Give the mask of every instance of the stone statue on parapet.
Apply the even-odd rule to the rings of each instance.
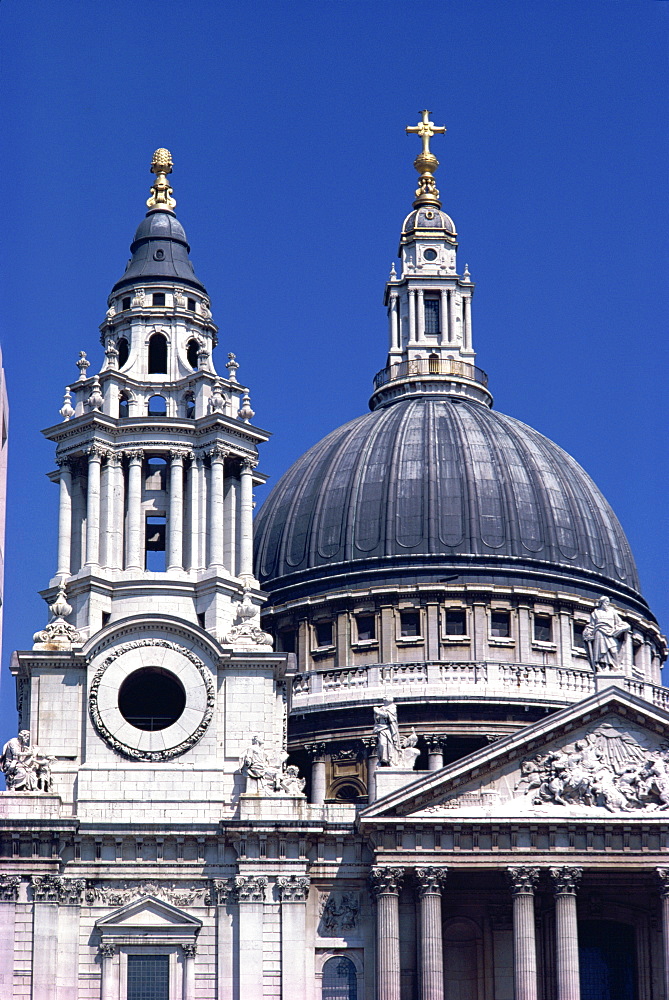
[[[416,747],[418,738],[413,726],[409,736],[404,737],[400,735],[397,712],[397,708],[392,699],[385,699],[382,705],[374,707],[374,732],[377,741],[376,747],[379,764],[395,768],[412,769],[420,752]]]
[[[594,671],[617,671],[621,670],[620,657],[620,645],[619,641],[631,627],[628,623],[623,620],[612,605],[608,597],[602,596],[598,601],[597,606],[591,614],[588,624],[584,627],[583,636],[587,645],[590,662]]]
[[[264,646],[271,650],[273,643],[272,636],[260,628],[260,608],[253,603],[250,591],[245,590],[242,601],[236,603],[235,607],[238,624],[234,625],[223,639],[224,643],[239,647],[251,647]]]
[[[29,731],[21,730],[17,737],[12,738],[4,745],[0,759],[0,767],[5,776],[7,791],[50,792],[52,783],[51,774],[51,764],[56,758],[43,754],[36,745],[31,745]]]
[[[298,768],[293,765],[285,765],[288,755],[286,751],[277,747],[267,747],[263,738],[258,735],[254,735],[240,762],[240,771],[246,778],[246,792],[264,795],[279,795],[294,796],[303,795],[306,781],[300,777]]]

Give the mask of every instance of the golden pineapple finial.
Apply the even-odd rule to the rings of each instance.
[[[167,174],[172,173],[173,162],[171,152],[164,148],[159,148],[154,152],[150,169],[152,173],[156,174],[156,179],[151,188],[151,195],[147,202],[148,208],[162,208],[166,210],[173,210],[177,202],[172,198],[173,190],[167,179]]]
[[[415,126],[406,126],[406,133],[417,133],[422,140],[423,150],[416,158],[413,165],[419,174],[419,178],[414,207],[418,207],[422,204],[433,204],[440,207],[439,194],[433,174],[439,165],[439,161],[429,148],[429,143],[432,136],[438,133],[442,134],[446,132],[446,126],[437,126],[429,119],[430,111],[422,110],[422,120]]]

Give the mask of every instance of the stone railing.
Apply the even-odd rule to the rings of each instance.
[[[374,390],[378,389],[389,382],[417,375],[429,375],[465,378],[487,386],[488,378],[486,372],[474,365],[454,359],[446,358],[419,358],[411,360],[395,363],[377,373],[374,378]]]
[[[481,661],[430,661],[423,662],[346,667],[329,671],[316,671],[300,674],[293,679],[291,704],[293,710],[314,710],[325,705],[340,706],[347,703],[374,703],[384,696],[402,700],[429,697],[452,700],[460,698],[527,703],[542,701],[564,705],[582,700],[595,692],[595,678],[591,670],[557,666]],[[620,685],[631,694],[669,710],[669,690],[632,677],[624,677]]]

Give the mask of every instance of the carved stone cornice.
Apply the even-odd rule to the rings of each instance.
[[[276,882],[279,894],[282,901],[287,903],[300,902],[306,902],[309,893],[310,879],[308,876],[293,876],[284,876],[277,878]]]
[[[18,893],[21,880],[21,876],[3,875],[0,878],[0,902],[15,902],[18,898]]]
[[[306,744],[305,744],[303,748],[313,761],[321,761],[325,759],[327,752],[327,745],[323,742],[315,742]]]
[[[656,871],[660,884],[660,893],[663,899],[669,899],[669,868],[657,868]]]
[[[86,887],[86,879],[75,879],[48,874],[40,876],[32,876],[31,881],[34,902],[47,902],[60,904],[79,905],[83,902],[83,894]]]
[[[583,868],[563,866],[564,867],[550,867],[549,872],[553,883],[554,895],[567,894],[576,894],[577,888],[583,872]]]
[[[429,866],[415,869],[414,873],[418,888],[419,898],[429,894],[440,894],[446,882],[448,868],[444,867]]]
[[[376,896],[387,894],[399,894],[405,874],[405,870],[401,867],[381,866],[373,866],[370,872],[369,882],[371,890]]]
[[[512,893],[512,895],[529,894],[533,893],[541,870],[537,867],[521,866],[508,867],[506,872]]]
[[[234,877],[234,887],[237,898],[240,903],[245,903],[264,902],[265,898],[265,892],[268,882],[267,876],[248,876],[238,875]]]

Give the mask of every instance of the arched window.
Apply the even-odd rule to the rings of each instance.
[[[438,354],[432,352],[428,357],[428,367],[429,373],[440,373],[440,362]]]
[[[357,1000],[357,977],[355,965],[351,960],[343,956],[337,956],[327,960],[323,966],[322,979],[322,989],[321,996],[322,1000]]]
[[[149,415],[164,416],[166,415],[166,401],[164,397],[158,394],[157,394],[150,397],[148,405],[148,411]]]
[[[127,340],[125,337],[121,337],[117,342],[118,358],[118,366],[120,370],[126,365],[129,355],[129,345]]]
[[[122,392],[119,397],[119,418],[125,418],[129,417],[129,407],[130,399],[128,393]]]
[[[184,416],[188,419],[194,419],[195,415],[195,398],[193,392],[189,391],[183,396],[184,410]]]
[[[192,369],[196,370],[198,366],[198,358],[199,344],[193,337],[188,341],[187,348],[187,360]]]
[[[151,374],[167,374],[167,339],[162,333],[155,333],[149,338],[148,349],[148,372]]]

